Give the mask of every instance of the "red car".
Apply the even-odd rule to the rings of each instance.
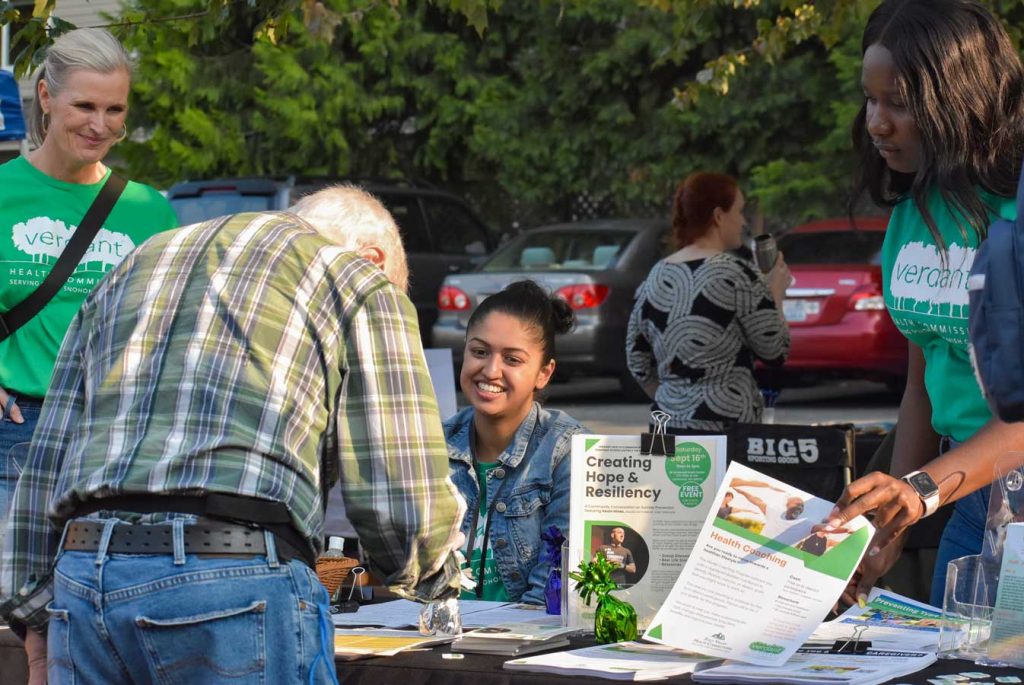
[[[880,380],[895,388],[901,387],[907,372],[907,341],[897,330],[886,310],[883,297],[880,255],[887,217],[864,217],[855,219],[856,229],[848,218],[820,220],[798,226],[779,238],[778,243],[795,281],[787,291],[784,303],[784,313],[791,332],[791,352],[785,365],[777,369],[763,368],[758,371],[763,383],[774,386],[797,385],[830,377]]]

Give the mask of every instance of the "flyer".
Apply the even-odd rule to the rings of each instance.
[[[988,658],[993,661],[1017,665],[1024,664],[1024,523],[1011,523],[1006,526],[1005,539],[988,646]]]
[[[620,642],[546,654],[507,661],[504,665],[504,669],[558,674],[565,676],[581,676],[640,682],[665,679],[692,672],[699,666],[721,661],[663,646],[636,642]]]
[[[725,472],[726,440],[724,436],[675,436],[675,451],[669,455],[642,455],[640,434],[627,436],[576,435],[572,444],[572,469],[568,565],[570,570],[602,553],[619,568],[612,575],[619,588],[612,594],[635,606],[639,628],[645,628],[670,592],[699,535]],[[589,607],[571,590],[568,597],[569,626],[592,629],[595,604]]]
[[[698,683],[756,684],[763,683],[789,683],[795,685],[875,685],[918,672],[935,662],[937,658],[934,652],[914,651],[869,650],[861,654],[835,654],[826,649],[803,648],[798,650],[783,666],[769,668],[736,663],[730,663],[695,672],[693,680]]]
[[[836,529],[825,527],[834,505],[734,462],[728,469],[690,558],[645,635],[645,639],[704,654],[766,666],[782,665],[817,628],[841,594],[860,561],[875,531],[862,516]]]
[[[938,648],[939,628],[942,616],[942,610],[875,586],[871,591],[864,607],[854,605],[834,620],[822,624],[812,635],[810,640],[830,643],[857,635],[861,640],[870,641],[875,649],[895,651],[934,651]]]

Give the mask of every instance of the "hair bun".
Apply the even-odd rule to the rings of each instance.
[[[550,296],[551,310],[551,318],[553,327],[556,334],[565,334],[573,330],[576,324],[576,316],[574,311],[566,300],[559,296]]]

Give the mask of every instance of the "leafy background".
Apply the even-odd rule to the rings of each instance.
[[[409,178],[464,194],[491,225],[504,229],[590,216],[666,215],[675,184],[694,169],[718,170],[737,175],[770,229],[779,230],[807,219],[845,214],[853,170],[849,126],[860,103],[860,32],[876,0],[532,0],[527,2],[486,0],[134,0],[109,24],[138,58],[131,110],[133,139],[119,147],[128,174],[162,187],[184,179],[247,175],[325,175],[358,178]],[[50,37],[66,28],[55,0],[39,0],[15,41],[23,50],[17,66],[26,72]],[[1020,0],[989,0],[1018,41],[1024,21]],[[0,23],[15,19],[12,3],[0,3]]]

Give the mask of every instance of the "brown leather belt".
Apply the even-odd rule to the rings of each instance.
[[[249,557],[267,555],[264,530],[232,523],[201,519],[196,523],[183,526],[185,554],[241,555]],[[174,554],[173,526],[169,524],[141,524],[119,523],[114,527],[107,549],[108,553],[125,554]],[[99,549],[105,522],[92,519],[77,519],[69,524],[64,540],[63,549],[69,551],[95,551]],[[275,535],[275,545],[279,559],[286,560],[302,557],[290,544]]]

